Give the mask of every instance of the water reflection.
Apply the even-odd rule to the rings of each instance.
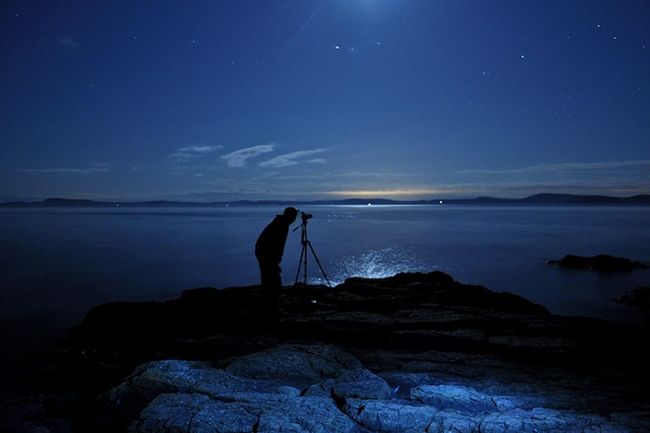
[[[425,266],[424,262],[416,257],[414,253],[410,248],[402,247],[389,247],[384,249],[367,250],[362,253],[343,257],[332,264],[328,264],[326,271],[333,286],[343,283],[346,279],[351,277],[374,278],[385,278],[401,272],[427,272],[431,271],[430,267]],[[323,278],[313,277],[308,281],[312,284],[326,284]]]

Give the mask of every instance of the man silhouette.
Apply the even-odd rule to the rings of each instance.
[[[299,210],[292,207],[286,207],[282,215],[278,215],[267,225],[259,236],[255,245],[255,254],[259,264],[262,290],[268,311],[275,312],[277,308],[279,293],[282,286],[280,266],[288,233],[289,227],[296,219]]]

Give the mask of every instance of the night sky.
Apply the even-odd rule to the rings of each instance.
[[[460,1],[442,0],[235,0],[231,1],[99,2],[4,1],[0,14],[0,201],[53,197],[128,200],[314,199],[373,196],[401,199],[489,196],[518,197],[541,192],[625,195],[650,193],[650,2],[619,0]]]

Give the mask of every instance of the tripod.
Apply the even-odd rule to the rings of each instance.
[[[302,216],[302,224],[292,230],[295,231],[299,228],[302,228],[301,237],[301,243],[302,247],[299,261],[299,265],[296,274],[296,278],[294,284],[294,286],[298,284],[301,268],[303,268],[303,284],[307,285],[307,262],[308,252],[307,247],[310,250],[321,272],[327,283],[328,287],[332,286],[316,254],[312,245],[307,236],[307,223],[311,215],[307,215],[303,213]]]

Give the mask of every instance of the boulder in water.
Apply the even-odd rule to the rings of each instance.
[[[601,272],[621,272],[630,271],[636,269],[649,268],[649,266],[643,263],[629,259],[602,254],[590,257],[579,256],[570,254],[565,256],[559,260],[550,260],[546,263],[564,268],[580,270],[585,270]]]

